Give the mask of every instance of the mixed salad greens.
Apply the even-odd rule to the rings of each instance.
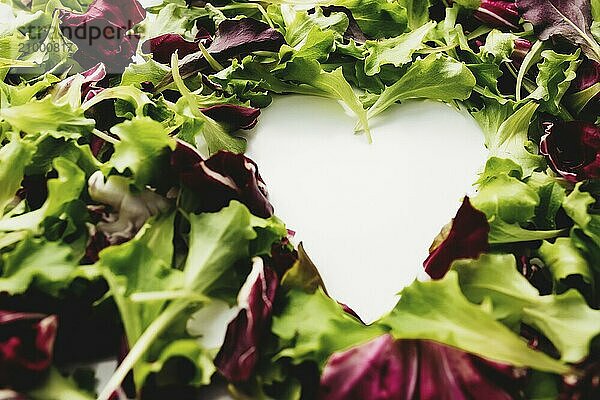
[[[68,400],[75,399],[198,399],[209,384],[226,383],[233,397],[241,399],[600,399],[600,0],[266,0],[262,1],[104,0],[0,0],[0,399]],[[369,120],[393,105],[411,99],[435,99],[471,113],[482,128],[490,155],[476,185],[476,196],[465,197],[453,221],[437,236],[423,267],[432,279],[405,287],[393,311],[367,325],[350,308],[330,297],[315,266],[275,214],[256,164],[243,155],[246,143],[242,130],[253,128],[274,94],[297,93],[334,99],[356,117],[356,132],[372,140]],[[119,359],[119,366],[106,385],[97,389],[91,363],[109,358]]]

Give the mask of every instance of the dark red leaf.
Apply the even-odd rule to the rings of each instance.
[[[520,16],[514,0],[482,0],[480,5],[474,12],[474,17],[480,21],[490,26],[498,28],[502,28],[510,30],[519,30],[519,22]]]
[[[277,274],[271,269],[265,266],[261,259],[254,263],[252,271],[240,292],[238,299],[238,304],[242,309],[228,326],[224,342],[215,359],[215,364],[220,373],[230,382],[242,382],[248,380],[254,371],[259,355],[258,349],[262,335],[267,330],[270,323],[274,299],[279,284]]]
[[[179,141],[177,146],[171,157],[171,165],[180,178],[183,185],[199,194],[197,205],[197,211],[208,212],[215,212],[228,205],[231,200],[237,200],[246,205],[253,214],[263,218],[267,218],[273,215],[273,207],[268,200],[266,186],[260,175],[256,164],[251,160],[243,155],[222,151],[215,154],[207,160],[203,160],[196,150],[183,142]]]
[[[600,127],[588,122],[580,121],[545,123],[545,133],[540,142],[540,152],[548,158],[553,169],[568,180],[574,182],[586,179],[600,177]]]
[[[39,380],[51,365],[58,321],[56,316],[49,316],[41,314],[8,311],[0,310],[0,387],[11,387],[17,389],[24,387],[29,387]]]
[[[476,258],[482,253],[489,249],[488,236],[490,228],[485,214],[472,206],[468,198],[466,196],[453,221],[449,233],[439,245],[431,251],[428,257],[423,264],[426,272],[434,279],[441,279],[449,269],[454,260],[466,258]]]
[[[179,59],[199,51],[198,43],[186,40],[179,34],[165,34],[151,39],[145,42],[143,48],[144,51],[152,54],[154,60],[160,63],[170,64],[172,55],[177,51]]]
[[[83,68],[89,68],[100,62],[104,63],[110,73],[121,73],[130,62],[132,57],[135,53],[139,39],[138,35],[130,35],[126,32],[145,18],[146,12],[137,0],[95,0],[90,5],[87,11],[82,15],[65,10],[60,11],[61,27],[61,32],[78,46],[78,50],[74,56]]]
[[[232,132],[241,129],[251,129],[257,124],[260,113],[260,109],[257,108],[241,106],[229,104],[219,104],[206,108],[202,108],[200,111],[205,115],[225,126],[228,131]]]
[[[221,22],[218,26],[212,43],[207,50],[216,58],[225,59],[237,56],[238,55],[251,53],[255,51],[278,51],[281,45],[285,43],[284,37],[281,33],[262,22],[251,18],[244,18],[237,20],[232,20],[228,19]]]

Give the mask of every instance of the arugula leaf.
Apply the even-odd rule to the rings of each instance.
[[[579,362],[588,354],[590,341],[600,332],[600,311],[591,309],[580,294],[574,290],[570,290],[563,294],[557,295],[540,296],[536,289],[517,270],[514,255],[483,255],[477,260],[460,260],[454,263],[453,268],[457,271],[461,288],[467,298],[476,303],[480,303],[487,299],[492,301],[495,318],[506,319],[517,318],[541,331],[548,337],[561,353],[561,359],[566,362]]]
[[[388,108],[395,102],[414,98],[423,98],[439,100],[447,102],[454,100],[464,100],[468,98],[476,82],[475,77],[464,64],[446,56],[438,54],[431,54],[422,59],[417,59],[397,82],[390,86],[385,88],[377,100],[369,109],[367,114],[370,119]]]
[[[468,301],[461,292],[456,271],[449,271],[443,279],[426,282],[415,282],[401,292],[401,298],[392,312],[380,320],[378,324],[389,327],[391,333],[394,337],[404,339],[421,339],[432,340],[467,351],[488,359],[506,363],[516,366],[527,366],[541,371],[564,373],[568,371],[568,367],[541,352],[533,350],[518,336],[482,308]],[[494,338],[494,345],[490,347],[490,338]]]
[[[382,39],[378,41],[367,41],[365,44],[366,57],[365,62],[365,73],[369,76],[379,73],[382,65],[391,64],[398,67],[411,61],[414,52],[423,48],[425,38],[434,27],[435,23],[431,21],[413,31],[388,39]]]
[[[586,0],[565,1],[559,0],[517,0],[517,6],[521,11],[524,19],[532,23],[540,40],[547,40],[551,37],[558,36],[568,41],[573,44],[580,46],[585,54],[591,59],[600,62],[600,46],[592,36],[590,30],[591,22],[591,16],[590,1]]]

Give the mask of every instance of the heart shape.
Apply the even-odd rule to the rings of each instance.
[[[439,231],[455,214],[465,193],[470,191],[487,156],[481,131],[474,120],[444,104],[426,101],[408,102],[373,120],[374,143],[369,145],[364,135],[352,135],[354,121],[342,112],[336,102],[327,99],[288,96],[277,98],[263,114],[257,131],[250,137],[248,155],[257,162],[261,174],[267,184],[275,212],[296,233],[295,241],[302,241],[307,252],[319,269],[331,296],[349,305],[366,321],[372,321],[391,309],[397,300],[397,293],[420,273],[430,244]]]

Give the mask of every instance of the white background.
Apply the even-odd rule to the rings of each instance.
[[[470,192],[487,155],[480,129],[470,116],[444,104],[427,101],[415,101],[393,107],[372,121],[373,144],[369,144],[365,135],[353,135],[354,119],[346,114],[339,104],[332,100],[302,96],[277,97],[271,106],[264,110],[254,134],[250,137],[247,155],[256,161],[267,186],[276,212],[296,234],[296,242],[302,241],[308,254],[320,270],[331,295],[350,306],[366,321],[372,321],[391,309],[397,300],[396,293],[412,282],[420,271],[432,240],[440,230],[455,214],[464,195]]]

